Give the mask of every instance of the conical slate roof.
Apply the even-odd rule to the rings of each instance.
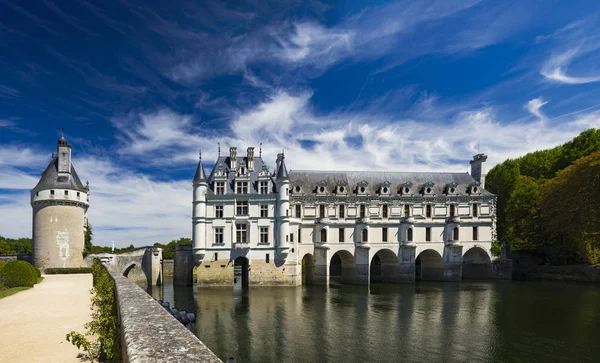
[[[194,177],[193,182],[205,182],[208,180],[207,179],[203,166],[201,158],[198,164],[196,172]]]
[[[58,176],[58,156],[55,156],[51,161],[48,166],[42,174],[40,181],[37,184],[31,191],[37,191],[51,189],[68,189],[86,192],[88,192],[81,182],[72,164],[71,165],[71,173],[67,176]]]
[[[277,172],[276,178],[279,179],[289,179],[289,175],[285,164],[284,158],[282,158],[281,161],[279,168]]]

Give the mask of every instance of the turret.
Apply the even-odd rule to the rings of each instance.
[[[84,246],[84,224],[86,220],[86,213],[89,206],[89,185],[83,186],[71,162],[71,147],[63,136],[57,141],[57,154],[53,156],[49,164],[43,173],[39,182],[31,191],[31,204],[33,211],[32,237],[33,241],[33,264],[39,268],[64,267],[81,267],[83,263],[82,253]]]
[[[278,243],[277,245],[280,255],[285,258],[289,252],[289,175],[284,160],[284,155],[279,153],[277,161],[278,167],[276,173],[276,179],[275,179],[278,195],[277,194],[278,204],[277,224],[278,228]]]
[[[206,195],[208,187],[208,180],[206,176],[200,153],[199,157],[199,161],[193,181],[193,216],[192,220],[193,228],[192,234],[193,246],[193,252],[195,259],[195,263],[198,264],[202,261],[205,255],[206,243]]]
[[[474,156],[470,162],[471,170],[471,176],[480,184],[481,188],[485,188],[485,175],[486,175],[484,162],[485,163],[487,159],[487,155],[481,153]]]

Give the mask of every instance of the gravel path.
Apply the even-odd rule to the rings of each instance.
[[[84,333],[84,324],[91,320],[90,316],[92,279],[92,274],[75,274],[73,275],[44,275],[45,279],[33,288],[2,299],[0,299],[0,362],[81,362],[76,356],[82,352],[65,340],[65,335],[72,330]]]

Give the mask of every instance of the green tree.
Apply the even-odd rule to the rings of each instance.
[[[505,209],[510,196],[518,183],[520,178],[520,169],[517,161],[509,159],[493,168],[486,177],[486,189],[497,195],[497,228],[498,238],[501,242],[506,239],[505,232],[508,227],[507,225]]]
[[[84,231],[84,254],[90,253],[92,250],[93,246],[92,242],[92,238],[93,234],[91,224],[90,226],[89,221],[86,221],[86,223]]]
[[[515,186],[507,201],[505,210],[506,222],[505,238],[511,250],[523,250],[530,251],[539,249],[543,245],[541,214],[539,204],[541,189],[540,183],[535,181],[532,177],[525,176],[521,176]]]
[[[588,156],[581,158],[571,165],[558,173],[557,177],[545,183],[540,202],[544,224],[549,237],[548,246],[551,250],[553,259],[558,263],[585,263],[600,264],[600,152],[596,152]]]

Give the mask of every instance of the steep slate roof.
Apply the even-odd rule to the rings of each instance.
[[[209,186],[208,191],[209,194],[214,194],[214,186],[215,174],[217,170],[224,170],[227,177],[226,188],[226,193],[229,194],[234,193],[234,186],[235,172],[230,169],[230,156],[220,156],[217,160],[208,179]],[[258,177],[261,170],[266,167],[261,157],[254,157],[254,170],[248,172],[249,178],[250,180],[248,194],[259,194],[258,185]],[[244,165],[242,166],[247,166],[247,157],[236,157],[237,166]]]
[[[74,168],[73,164],[71,164],[71,174],[67,177],[58,177],[58,156],[55,156],[51,161],[48,166],[42,174],[41,178],[37,185],[31,190],[35,192],[48,189],[68,189],[87,192],[87,190],[81,182]]]
[[[279,179],[289,179],[289,174],[286,167],[285,162],[283,157],[281,160],[281,162],[279,168],[277,172],[276,178]]]
[[[457,184],[456,191],[456,195],[463,196],[468,196],[467,188],[471,184],[476,182],[474,178],[467,173],[406,172],[383,172],[361,171],[356,172],[334,171],[315,171],[293,170],[289,172],[291,192],[294,192],[296,186],[301,186],[302,192],[308,195],[316,195],[317,184],[324,182],[327,193],[333,193],[337,186],[346,186],[351,192],[355,192],[358,184],[363,181],[367,182],[366,194],[373,196],[378,194],[381,184],[387,181],[390,183],[391,195],[397,195],[401,184],[412,182],[412,194],[419,194],[424,183],[431,182],[436,183],[432,188],[434,194],[438,195],[444,193],[446,185],[453,182]],[[478,195],[489,196],[493,196],[490,192],[480,188],[481,193]]]
[[[193,179],[194,182],[198,182],[205,181],[207,180],[205,172],[203,166],[202,160],[200,158],[195,175]]]

